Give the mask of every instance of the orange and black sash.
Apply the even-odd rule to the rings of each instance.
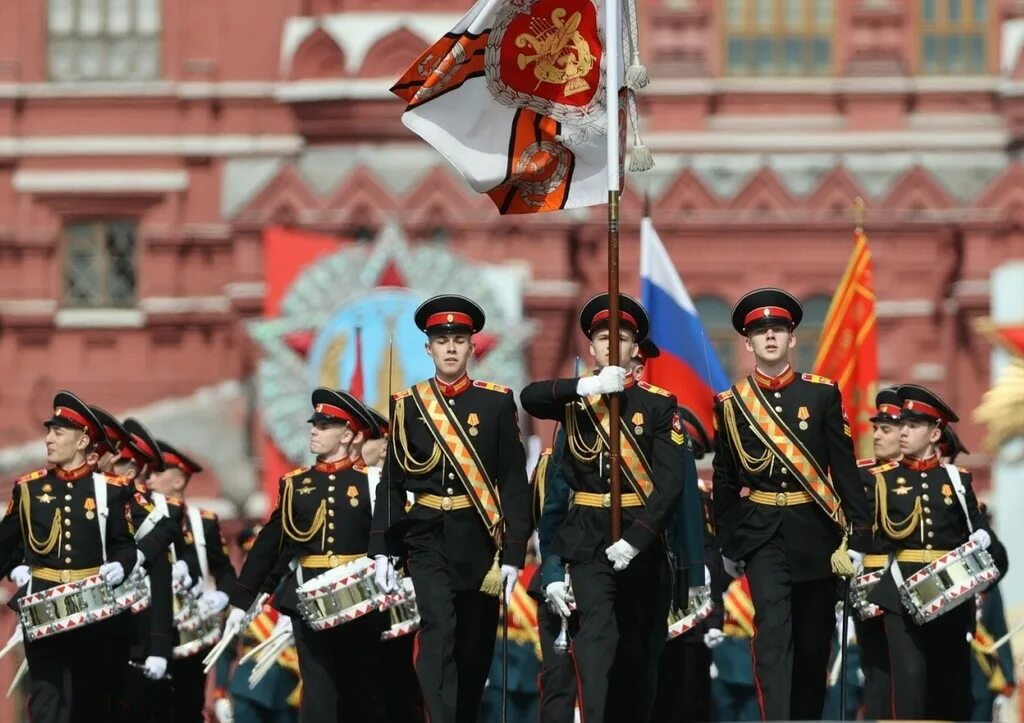
[[[651,474],[651,466],[641,449],[625,424],[620,424],[620,457],[625,475],[631,486],[644,504],[654,490]],[[593,395],[584,399],[584,407],[596,430],[606,446],[610,447],[610,412],[604,397],[600,395]]]
[[[820,507],[840,526],[846,526],[840,506],[840,500],[828,475],[799,439],[777,414],[751,376],[732,387],[734,399],[740,400],[738,406],[746,419],[751,430],[774,456],[784,463]]]
[[[414,386],[412,397],[424,419],[429,420],[428,427],[439,446],[469,492],[475,507],[493,539],[499,540],[501,533],[502,512],[496,487],[487,472],[461,423],[443,399],[434,379],[429,379]]]

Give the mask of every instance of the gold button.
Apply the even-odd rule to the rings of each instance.
[[[334,528],[334,523],[332,522],[330,523],[328,523],[328,529],[333,530]]]
[[[447,494],[453,494],[453,488],[449,487],[446,489]]]
[[[332,509],[330,510],[328,510],[328,515],[332,517],[335,515],[335,511]]]
[[[332,554],[328,558],[328,563],[331,568],[334,568],[340,565],[340,560],[337,556]]]
[[[70,512],[71,509],[70,506],[66,506],[62,509],[64,509],[64,512]]]
[[[932,531],[928,531],[927,533],[927,537],[929,538],[933,538],[934,536],[934,532]]]
[[[450,472],[448,474],[448,478],[449,480],[453,480],[455,477],[454,473]]]
[[[922,499],[924,502],[928,502],[929,500],[929,496],[928,494],[924,494],[923,496],[922,494]]]
[[[333,537],[329,536],[327,538],[327,542],[329,543],[333,543],[334,539]]]
[[[775,498],[776,506],[783,507],[787,506],[788,503],[787,494],[783,492],[777,493]]]
[[[450,398],[449,397],[448,402],[449,406],[454,406],[454,399]]]
[[[72,482],[68,481],[67,484],[67,488],[70,489],[73,487]]]
[[[920,475],[922,478],[926,478],[928,476],[927,473],[928,472],[921,472]]]
[[[71,574],[70,570],[60,570],[60,580],[62,583],[66,583],[70,582],[71,578]]]
[[[71,551],[72,547],[70,544],[65,544],[64,548],[66,552],[67,551]]]
[[[452,501],[450,497],[443,497],[441,503],[441,509],[444,511],[450,511],[453,505]]]
[[[64,534],[65,538],[70,538],[71,534],[71,532],[66,530]]]
[[[922,489],[928,489],[928,484],[926,483],[922,483]]]
[[[331,473],[328,477],[328,479],[332,481],[336,479],[336,475],[332,474]]]
[[[783,466],[780,470],[781,474],[786,474],[788,473],[788,469],[784,467]]]
[[[932,519],[930,518],[926,518],[925,523],[927,525],[932,525]]]
[[[333,504],[335,501],[333,497],[334,496],[329,496],[327,499],[329,503]]]
[[[605,493],[602,497],[602,507],[610,508],[611,504],[611,497],[610,493]]]
[[[780,392],[776,391],[775,393],[774,391],[774,397],[777,398],[781,398],[781,396],[782,396]]]
[[[929,543],[930,544],[926,544],[925,547],[927,550],[931,550],[933,546]]]
[[[775,406],[775,411],[780,412],[784,411],[782,410],[784,409],[780,406]]]
[[[788,483],[786,482],[782,482],[781,485],[782,488],[785,489],[788,487]]]
[[[64,561],[66,564],[70,564],[72,561],[73,560],[69,557],[65,557],[64,560]]]
[[[930,514],[931,511],[929,506],[928,508],[927,506],[923,508],[923,510],[926,514]]]
[[[332,492],[335,491],[335,487],[332,485],[330,486],[328,486],[327,490],[328,492]]]
[[[72,496],[69,494],[67,495],[65,495],[65,501],[70,501],[72,500]]]

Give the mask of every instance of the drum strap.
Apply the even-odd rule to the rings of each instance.
[[[107,563],[106,539],[108,511],[107,494],[107,484],[105,475],[100,472],[93,472],[94,494],[96,505],[96,517],[98,525],[101,544],[102,562]]]
[[[374,513],[376,494],[376,490],[381,478],[382,468],[377,466],[367,467],[367,478],[371,520]]]
[[[186,509],[192,531],[201,573],[203,577],[204,581],[208,581],[210,577],[209,567],[207,555],[207,543],[201,515],[201,511],[197,507],[189,506]]]
[[[967,505],[965,496],[966,491],[960,475],[959,470],[955,465],[949,464],[944,464],[943,466],[949,477],[965,517],[966,523],[968,528],[969,534],[973,534],[974,531]]]
[[[143,522],[136,533],[136,540],[142,539],[159,521],[170,516],[169,510],[165,496],[161,493],[153,491],[151,494],[154,509]],[[172,564],[177,561],[174,543],[169,546],[169,553]],[[152,525],[143,534],[142,531],[153,518]]]

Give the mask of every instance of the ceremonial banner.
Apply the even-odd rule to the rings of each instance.
[[[870,420],[875,411],[874,397],[876,393],[878,376],[876,319],[871,256],[866,235],[859,231],[855,235],[854,250],[841,282],[834,296],[827,315],[814,367],[814,373],[834,379],[838,382],[858,454],[862,456],[871,456],[872,442],[872,426]]]
[[[650,317],[650,337],[661,350],[661,356],[646,361],[644,379],[675,394],[678,405],[690,408],[701,420],[710,434],[713,430],[712,415],[715,394],[729,388],[730,383],[700,321],[697,311],[650,218],[644,217],[641,226],[641,300]]]
[[[600,3],[593,0],[479,0],[452,30],[424,52],[390,90],[408,103],[402,118],[404,124],[446,156],[476,192],[489,194],[501,213],[533,213],[602,204],[607,201],[606,95],[605,88],[606,48]],[[621,52],[615,53],[614,61],[623,72]],[[625,110],[625,93],[620,93],[620,114]]]

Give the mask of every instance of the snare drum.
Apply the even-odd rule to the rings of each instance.
[[[322,631],[363,616],[381,607],[386,595],[377,585],[375,579],[375,563],[367,558],[362,558],[329,570],[307,581],[298,588],[298,609],[306,624],[315,631]]]
[[[888,568],[883,568],[863,574],[854,578],[850,585],[850,597],[851,603],[859,619],[866,620],[880,616],[884,613],[883,609],[867,600],[871,592]]]
[[[26,640],[32,641],[106,619],[122,611],[115,598],[113,590],[100,575],[93,575],[77,581],[60,584],[48,589],[21,597],[18,601],[20,618],[24,627]]]
[[[387,596],[385,602],[389,616],[389,629],[381,633],[381,641],[392,640],[417,631],[420,625],[420,619],[415,591],[411,578],[405,577],[401,579],[400,589],[397,593]]]
[[[950,611],[984,590],[999,578],[999,573],[990,554],[974,542],[969,542],[943,555],[908,577],[898,586],[901,600],[918,624],[924,624]]]
[[[667,640],[672,640],[691,630],[708,617],[714,608],[709,586],[702,586],[697,596],[689,602],[686,611],[671,610],[668,619]]]
[[[173,649],[172,654],[174,659],[180,659],[190,657],[205,649],[214,645],[220,640],[222,633],[222,616],[218,614],[203,618],[194,618],[194,625],[187,629],[178,628],[178,643]]]
[[[151,591],[149,578],[142,567],[126,579],[121,585],[114,589],[115,598],[119,608],[129,610],[132,614],[141,612],[149,608],[151,603]]]

